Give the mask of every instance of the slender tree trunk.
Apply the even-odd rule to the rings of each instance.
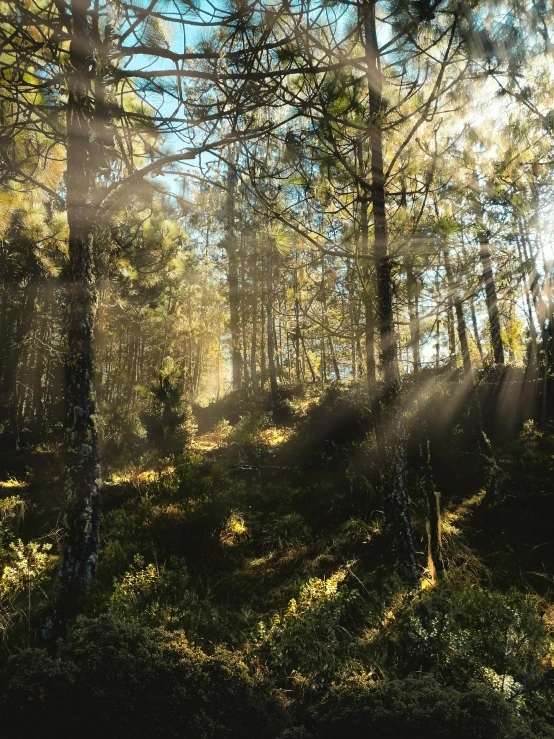
[[[201,374],[202,362],[202,338],[198,337],[196,344],[196,348],[194,366],[193,370],[192,385],[191,389],[194,396],[196,396],[199,386]]]
[[[266,276],[262,260],[262,274],[261,297],[261,339],[260,346],[261,350],[260,355],[260,386],[263,390],[267,376],[265,345],[265,323],[266,319],[265,314],[265,308],[266,294],[264,277]]]
[[[476,213],[477,217],[477,229],[479,244],[479,253],[482,269],[482,279],[484,284],[486,301],[494,360],[496,364],[504,365],[504,352],[502,342],[500,320],[498,308],[498,302],[495,279],[492,266],[492,262],[490,246],[490,235],[483,222],[483,209],[480,201],[478,200]]]
[[[430,445],[429,439],[425,439],[423,444],[420,449],[423,467],[424,485],[427,507],[428,560],[433,579],[440,579],[444,573],[444,562],[442,554],[441,535],[441,531],[442,525],[441,521],[440,498],[440,493],[436,491],[433,478],[431,462]]]
[[[391,263],[388,252],[388,235],[385,205],[385,180],[383,158],[382,125],[382,77],[377,40],[375,10],[375,0],[365,0],[362,6],[363,16],[363,26],[370,106],[370,139],[372,166],[371,200],[373,208],[374,228],[374,255],[377,279],[378,313],[382,362],[385,391],[386,414],[382,412],[377,425],[377,432],[384,483],[386,531],[397,557],[400,568],[408,580],[414,585],[419,584],[419,575],[411,526],[406,478],[407,462],[402,415],[400,407],[400,379],[394,323]]]
[[[229,153],[229,160],[227,172],[227,184],[225,210],[226,230],[224,245],[228,258],[228,278],[231,346],[232,384],[234,389],[240,388],[242,380],[242,364],[240,318],[240,304],[239,271],[237,241],[234,225],[235,215],[235,195],[237,183],[237,176],[234,151],[232,149]]]
[[[250,358],[251,362],[251,377],[253,393],[255,397],[257,393],[257,367],[256,363],[257,359],[257,300],[258,278],[257,252],[255,248],[253,259],[253,263],[252,268],[253,272],[252,303],[252,324],[251,347],[251,354]]]
[[[300,310],[298,296],[295,299],[295,332],[294,336],[295,354],[295,366],[297,383],[300,383],[302,379],[301,374],[301,365],[300,342],[300,337],[301,333],[299,316]]]
[[[314,368],[310,359],[307,348],[306,348],[304,336],[301,333],[301,341],[305,356],[312,379],[312,381],[315,385],[317,379]]]
[[[463,311],[463,304],[460,293],[458,281],[454,276],[447,248],[445,249],[444,256],[444,261],[447,280],[450,293],[453,297],[453,301],[456,314],[457,326],[464,370],[465,374],[469,376],[472,374],[472,370],[469,349],[467,334],[467,328]]]
[[[362,260],[362,279],[364,312],[366,375],[368,390],[372,396],[376,390],[375,332],[375,319],[373,307],[373,298],[370,283],[369,225],[368,214],[368,203],[371,198],[364,188],[360,187],[361,191],[358,196],[360,215],[360,252]],[[364,168],[363,149],[360,142],[357,148],[358,170],[361,176]]]
[[[270,383],[272,406],[274,410],[278,407],[278,389],[275,359],[275,334],[273,308],[274,296],[273,283],[274,285],[273,274],[273,244],[270,245],[268,260],[268,279],[267,302],[267,326],[268,348],[268,359]]]
[[[335,348],[332,336],[329,335],[328,339],[329,343],[331,359],[333,365],[333,369],[335,374],[335,380],[340,381],[341,380],[340,371],[339,365],[337,360]]]
[[[475,307],[475,301],[472,295],[470,298],[470,306],[472,322],[475,343],[480,356],[482,362],[484,357],[482,345],[480,339],[477,318]]]
[[[415,376],[419,371],[421,367],[420,348],[420,328],[419,305],[419,288],[418,281],[414,273],[412,260],[410,259],[407,264],[406,275],[407,282],[408,304],[410,327],[410,340],[412,355],[413,372]]]
[[[88,34],[88,0],[72,0],[71,5],[73,27],[69,53],[67,128],[67,217],[69,228],[69,261],[66,278],[67,326],[66,387],[68,454],[66,488],[67,500],[64,541],[53,636],[64,634],[68,619],[76,613],[78,595],[93,576],[98,556],[99,540],[101,477],[98,437],[95,421],[94,367],[93,346],[97,299],[94,271],[94,224],[99,215],[90,207],[94,182],[91,170],[91,129],[89,109],[91,71],[93,63]]]
[[[447,304],[447,325],[449,349],[449,362],[451,366],[456,367],[456,342],[454,326],[454,306],[451,293],[449,292]]]

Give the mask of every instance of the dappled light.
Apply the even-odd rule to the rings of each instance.
[[[0,0],[0,728],[7,737],[155,739],[554,739],[554,4],[535,0]]]

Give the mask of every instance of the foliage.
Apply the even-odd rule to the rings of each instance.
[[[436,739],[483,739],[493,736],[497,739],[545,739],[553,735],[552,730],[545,726],[531,725],[521,718],[501,695],[486,685],[471,683],[460,689],[440,684],[432,677],[409,677],[405,679],[374,683],[366,677],[360,675],[332,689],[328,696],[318,708],[314,716],[319,738],[324,739],[364,739],[369,736],[378,739],[409,739],[426,736]]]
[[[259,462],[265,450],[266,445],[262,433],[267,428],[271,425],[271,419],[269,415],[264,413],[261,414],[249,413],[240,418],[238,422],[232,429],[226,438],[230,451],[238,462],[247,464]]]
[[[141,555],[136,555],[132,569],[114,582],[114,589],[109,602],[109,612],[121,621],[141,624],[145,626],[184,630],[189,638],[201,635],[218,636],[218,615],[216,610],[207,599],[201,599],[191,586],[189,573],[183,561],[173,557],[167,566],[150,564],[145,567]]]
[[[168,633],[118,622],[107,615],[97,620],[84,620],[74,632],[71,640],[58,659],[51,659],[44,651],[32,650],[12,657],[0,673],[0,720],[3,726],[16,726],[22,736],[93,736],[99,734],[147,739],[186,736],[197,739],[221,739],[239,736],[258,739],[275,737],[284,722],[281,707],[266,688],[249,675],[239,657],[219,648],[210,656],[190,645],[181,632]]]
[[[349,635],[347,626],[359,597],[358,592],[345,586],[346,573],[338,571],[326,579],[312,578],[301,587],[297,597],[290,601],[284,613],[275,615],[268,624],[260,622],[258,626],[257,638],[253,652],[268,668],[284,677],[293,677],[297,680],[308,680],[311,687],[318,687],[328,681],[344,656],[345,642]]]
[[[415,670],[433,673],[438,677],[463,685],[465,681],[479,677],[501,687],[507,697],[526,699],[542,688],[554,653],[553,635],[550,626],[541,613],[540,603],[537,599],[517,592],[499,593],[476,586],[457,588],[445,584],[423,592],[419,597],[394,614],[394,618],[385,637],[388,641],[389,667],[392,674],[404,676]]]
[[[24,509],[24,501],[17,496],[11,496],[0,501],[0,640],[4,648],[19,646],[29,646],[37,610],[42,613],[42,607],[47,597],[44,589],[51,574],[52,558],[50,552],[53,545],[49,542],[30,541],[25,543],[19,538],[14,538],[14,525],[21,521]]]
[[[159,451],[162,458],[173,458],[184,453],[185,448],[189,435],[186,425],[190,412],[187,406],[182,402],[182,386],[174,372],[165,371],[160,373],[157,384],[152,387],[150,408],[141,414],[141,420],[145,427],[147,438],[150,444]]]

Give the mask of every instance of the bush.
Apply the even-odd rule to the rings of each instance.
[[[186,423],[190,416],[190,409],[182,402],[182,380],[166,371],[160,373],[157,384],[151,388],[151,401],[149,410],[142,413],[140,417],[145,427],[148,441],[154,448],[158,450],[162,458],[173,458],[183,453],[189,437]]]
[[[11,658],[0,673],[0,725],[17,728],[19,736],[32,737],[103,736],[132,738],[229,739],[236,737],[258,739],[276,737],[284,727],[283,712],[279,704],[259,682],[250,677],[245,666],[237,657],[220,648],[211,657],[188,643],[182,632],[170,633],[117,622],[106,615],[96,620],[85,620],[76,631],[70,644],[64,648],[60,660],[53,660],[40,650],[28,651]]]
[[[461,691],[441,685],[428,675],[374,684],[366,678],[355,678],[333,689],[317,710],[315,721],[318,739],[414,739],[419,736],[434,739],[526,739],[536,739],[554,736],[548,728],[531,727],[520,717],[501,695],[485,685],[474,684]]]
[[[350,635],[346,627],[356,609],[359,593],[343,584],[347,574],[339,570],[325,580],[313,577],[301,587],[297,598],[291,600],[284,614],[276,614],[268,624],[261,622],[258,627],[257,642],[253,653],[264,664],[282,677],[293,677],[298,681],[316,688],[323,686],[336,671],[344,660],[346,650],[345,641]]]
[[[396,671],[396,677],[403,677],[415,670],[431,672],[448,680],[463,682],[486,670],[504,678],[503,683],[509,687],[515,679],[528,694],[541,679],[542,664],[549,664],[552,657],[550,639],[540,614],[536,599],[516,592],[504,593],[484,590],[479,587],[455,588],[445,585],[423,592],[421,596],[396,614],[388,633],[384,635],[388,642],[389,667]]]
[[[109,611],[119,620],[151,627],[163,627],[167,629],[183,629],[189,637],[221,637],[217,611],[207,599],[199,597],[192,587],[189,574],[183,560],[175,557],[170,560],[168,566],[150,564],[145,566],[144,558],[136,554],[132,568],[121,578],[116,578],[114,590],[109,600]]]

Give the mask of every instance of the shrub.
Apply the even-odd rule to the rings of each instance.
[[[168,457],[173,458],[183,453],[189,437],[186,423],[190,415],[190,409],[182,402],[182,381],[167,372],[160,372],[157,384],[152,386],[150,408],[142,413],[140,417],[145,427],[148,441],[153,447],[157,449],[163,458]]]
[[[234,458],[243,463],[259,462],[261,458],[266,450],[266,444],[262,432],[271,425],[271,417],[267,414],[263,413],[261,414],[248,414],[242,417],[229,433],[226,439]]]
[[[116,579],[114,590],[109,601],[109,610],[119,620],[151,627],[164,627],[170,629],[183,629],[189,637],[218,637],[218,615],[216,610],[207,599],[201,599],[191,586],[189,574],[183,560],[176,558],[171,559],[168,566],[150,564],[146,566],[141,555],[136,555],[131,569],[127,571],[123,577]]]
[[[64,648],[60,660],[52,660],[42,651],[25,652],[10,659],[0,674],[0,725],[17,727],[19,735],[26,737],[115,736],[133,739],[163,739],[177,737],[191,739],[221,739],[238,737],[257,739],[275,737],[284,726],[283,712],[279,704],[259,682],[250,677],[245,666],[237,657],[220,648],[211,656],[189,644],[181,632],[169,633],[121,623],[105,616],[95,620],[84,621],[76,631],[70,644]]]
[[[524,739],[536,739],[554,736],[547,727],[532,727],[520,717],[501,695],[485,685],[473,684],[462,690],[444,686],[431,677],[414,677],[375,684],[363,677],[355,678],[333,689],[314,714],[319,739],[414,739],[418,737],[428,737],[434,739]]]
[[[533,689],[534,683],[540,682],[541,663],[549,663],[551,644],[540,614],[536,600],[516,592],[502,593],[484,590],[478,587],[453,588],[446,584],[425,592],[416,600],[397,613],[386,637],[389,641],[388,650],[390,665],[399,678],[414,670],[431,671],[450,680],[464,681],[486,670],[507,678],[502,682],[508,686],[514,678],[525,687],[526,692]]]
[[[358,592],[343,585],[346,574],[339,571],[326,579],[312,578],[301,587],[297,598],[290,601],[286,610],[282,615],[276,614],[269,624],[260,623],[254,653],[263,663],[285,678],[294,675],[295,679],[309,678],[312,687],[319,687],[326,682],[344,658],[345,640],[349,635],[345,625],[352,609],[358,598]]]

